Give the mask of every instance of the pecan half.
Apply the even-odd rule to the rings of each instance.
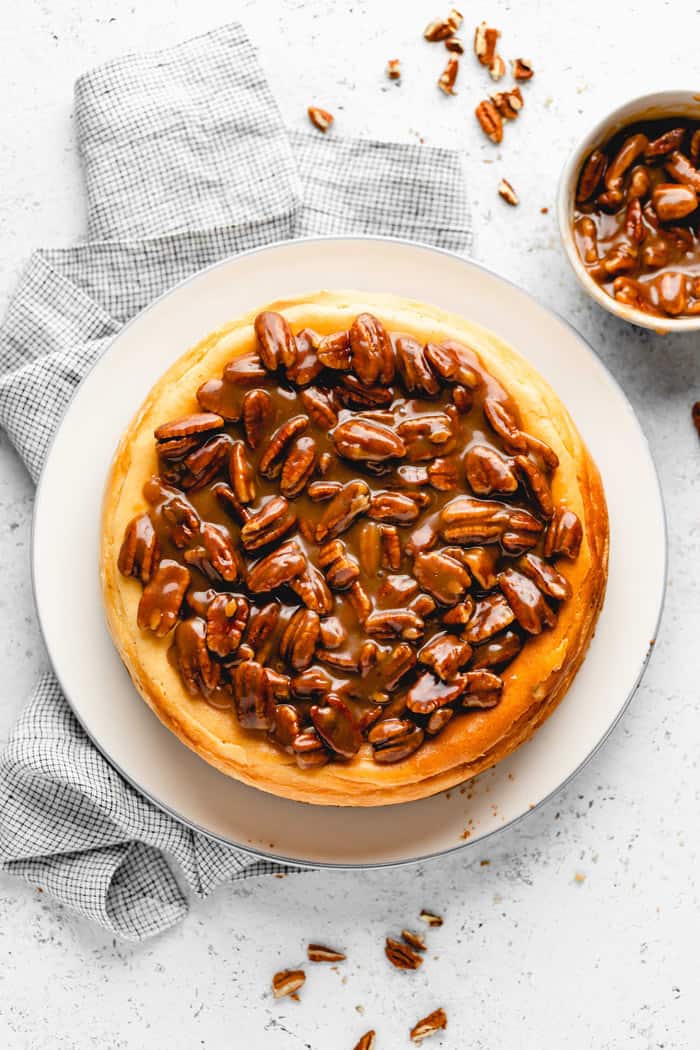
[[[576,193],[576,201],[582,203],[589,200],[595,193],[605,173],[607,166],[607,157],[604,152],[596,148],[588,157],[582,169]]]
[[[503,595],[498,593],[487,596],[476,602],[475,609],[464,634],[465,639],[472,644],[480,643],[498,633],[512,624],[515,618],[514,612]]]
[[[445,611],[442,616],[442,623],[448,626],[456,626],[465,627],[470,620],[474,611],[474,600],[468,595],[465,600],[453,606]]]
[[[247,551],[254,551],[279,539],[294,527],[297,521],[297,514],[284,496],[274,496],[258,511],[251,516],[241,528],[240,536],[241,542]]]
[[[490,547],[474,547],[452,553],[450,556],[457,558],[469,571],[474,581],[481,590],[486,591],[491,590],[497,586],[496,568],[498,560],[498,551]]]
[[[358,581],[351,586],[347,594],[347,598],[357,617],[360,623],[364,623],[372,610],[372,603],[367,593],[361,583]]]
[[[505,505],[494,501],[479,500],[459,495],[444,506],[439,516],[439,529],[441,537],[448,543],[473,544],[494,543],[499,541],[509,521],[509,512]]]
[[[440,604],[449,606],[455,604],[463,599],[471,584],[470,575],[458,561],[441,551],[420,553],[415,556],[413,564],[413,572],[416,579],[424,590],[429,592]]]
[[[383,524],[379,529],[381,556],[381,563],[383,567],[398,570],[401,563],[401,543],[398,531],[395,526]]]
[[[264,453],[261,458],[257,469],[261,475],[270,479],[274,479],[281,473],[288,446],[292,440],[308,427],[309,419],[307,415],[297,415],[288,420],[275,430]]]
[[[251,502],[255,497],[256,490],[255,485],[255,477],[253,469],[247,458],[243,441],[235,441],[231,447],[228,463],[228,470],[232,488],[239,502],[244,505]]]
[[[268,681],[262,664],[252,660],[246,660],[236,666],[232,671],[231,680],[236,711],[239,722],[245,729],[271,729],[274,719],[274,706]]]
[[[348,759],[353,757],[361,747],[362,737],[349,709],[341,698],[329,693],[323,706],[312,706],[310,714],[314,727],[325,744],[343,758]]]
[[[401,493],[389,491],[378,492],[371,497],[367,513],[369,518],[383,523],[399,525],[411,524],[417,520],[420,512],[417,503],[410,497]]]
[[[201,617],[192,617],[178,623],[175,631],[174,640],[177,664],[186,689],[192,695],[210,696],[218,686],[221,668],[212,660],[207,643],[207,625]]]
[[[308,485],[307,492],[310,499],[315,502],[325,502],[331,499],[341,491],[342,487],[342,483],[337,481],[314,481]]]
[[[379,462],[394,458],[402,458],[406,452],[405,444],[392,430],[381,424],[362,417],[356,417],[338,425],[330,435],[337,453],[344,458],[353,461],[364,461]]]
[[[368,738],[373,747],[373,760],[379,764],[393,764],[403,760],[418,750],[424,739],[424,730],[410,721],[396,718],[388,718],[376,724],[369,733]]]
[[[323,430],[327,431],[335,427],[338,422],[338,416],[329,393],[315,387],[310,387],[299,393],[302,403],[310,419]]]
[[[160,547],[156,531],[151,517],[147,512],[133,518],[129,523],[126,529],[118,558],[118,569],[125,576],[140,579],[143,584],[147,584],[158,566],[160,559]]]
[[[356,318],[351,327],[349,334],[352,368],[362,383],[369,386],[377,382],[386,386],[393,380],[395,368],[394,353],[390,338],[382,323],[373,314],[363,313]]]
[[[555,508],[554,514],[549,524],[545,538],[544,547],[544,556],[548,558],[560,554],[574,561],[578,556],[583,536],[583,531],[580,521],[575,513],[566,507],[560,505]]]
[[[508,569],[499,575],[499,585],[518,622],[523,629],[531,634],[538,634],[546,627],[553,627],[556,621],[556,615],[545,600],[543,594],[531,579],[514,569]]]
[[[214,378],[204,382],[198,389],[196,395],[199,406],[204,410],[218,415],[230,422],[237,422],[241,415],[241,399],[240,384],[230,383],[226,378],[218,379]],[[260,379],[264,379],[265,373],[258,361],[258,368],[260,375]]]
[[[247,599],[242,595],[222,594],[215,595],[207,610],[207,621],[206,638],[209,649],[221,658],[229,656],[237,650],[248,622],[250,608]]]
[[[652,193],[652,202],[659,219],[663,222],[681,219],[695,211],[698,205],[698,194],[692,186],[669,182],[657,184]],[[700,185],[700,172],[697,179]]]
[[[418,654],[418,661],[428,666],[444,681],[450,681],[469,660],[472,652],[471,646],[465,641],[457,639],[454,635],[445,633],[434,635],[427,644],[422,647]]]
[[[293,754],[293,742],[298,736],[300,731],[299,716],[296,708],[290,704],[278,704],[274,710],[273,721],[270,732],[277,744],[288,753]]]
[[[320,548],[318,556],[318,564],[325,572],[327,584],[333,589],[339,591],[346,590],[360,578],[359,566],[355,558],[348,555],[346,545],[341,541],[336,539]]]
[[[409,710],[418,715],[429,715],[439,708],[452,703],[461,696],[465,688],[465,675],[455,675],[450,683],[437,680],[429,671],[421,674],[406,695],[406,703]]]
[[[330,112],[320,107],[314,106],[310,106],[307,110],[308,115],[311,122],[317,129],[324,133],[328,132],[334,121],[334,117]]]
[[[341,622],[336,616],[329,616],[320,621],[320,639],[324,648],[331,650],[339,647],[346,641],[347,635],[346,631]]]
[[[500,33],[500,31],[487,25],[487,23],[482,21],[475,29],[474,42],[474,52],[480,63],[487,68],[491,66],[495,57],[495,50]]]
[[[476,108],[475,113],[476,117],[483,132],[494,144],[498,144],[502,141],[503,135],[503,120],[494,103],[490,100],[482,100]]]
[[[315,380],[322,370],[323,366],[317,355],[317,349],[320,339],[319,335],[310,329],[302,329],[295,337],[296,350],[294,363],[286,368],[286,374],[288,381],[298,388],[306,387]]]
[[[316,612],[322,617],[331,613],[334,605],[333,598],[322,574],[313,564],[307,563],[306,570],[289,581],[289,585],[307,607]]]
[[[413,463],[432,459],[438,454],[447,454],[454,448],[455,440],[450,417],[445,413],[430,413],[430,414],[415,416],[400,423],[396,429],[396,433],[405,444],[409,461]]]
[[[181,479],[182,488],[193,493],[199,490],[209,483],[223,467],[228,457],[232,441],[228,435],[221,434],[212,438],[187,455],[183,461],[185,472]]]
[[[443,492],[452,491],[457,488],[458,480],[458,467],[457,462],[454,458],[446,457],[437,457],[427,466],[427,474],[430,485],[435,489]]]
[[[522,641],[519,635],[514,631],[505,631],[504,633],[493,638],[474,648],[471,665],[474,670],[502,667],[516,657],[522,648]]]
[[[321,699],[329,693],[331,685],[331,679],[319,667],[312,667],[291,679],[291,691],[294,696],[300,699]]]
[[[315,440],[307,435],[303,435],[295,440],[290,447],[282,469],[280,484],[280,490],[283,496],[291,499],[301,494],[313,474],[317,464],[317,448]]]
[[[305,973],[301,970],[284,970],[275,974],[272,980],[272,984],[273,994],[275,998],[279,998],[295,994],[303,985],[305,981]]]
[[[264,311],[255,318],[254,327],[258,342],[258,352],[263,364],[268,371],[274,371],[281,365],[287,367],[295,363],[296,355],[296,344],[289,324],[284,316],[279,313],[271,311]]]
[[[516,455],[515,464],[524,482],[527,489],[543,517],[547,519],[551,518],[554,512],[554,506],[548,481],[533,461],[525,455]]]
[[[511,206],[517,206],[519,203],[519,197],[511,184],[503,177],[498,184],[498,194]]]
[[[244,524],[251,517],[252,513],[248,508],[242,505],[233,491],[227,484],[221,482],[213,485],[211,490],[217,501],[224,511],[240,524]]]
[[[428,717],[425,727],[425,730],[429,735],[434,736],[441,732],[453,717],[455,713],[454,709],[449,707],[439,708]]]
[[[251,450],[257,449],[260,445],[267,429],[274,416],[274,406],[271,395],[264,389],[257,388],[247,392],[242,399],[242,417],[245,433],[245,439],[248,446]]]
[[[394,395],[393,388],[383,386],[379,384],[369,385],[365,384],[353,374],[343,375],[335,390],[335,396],[346,407],[354,410],[375,409],[390,405]],[[366,419],[376,415],[376,411],[371,411],[366,414]],[[392,416],[389,422],[393,422]]]
[[[219,578],[234,584],[244,573],[240,558],[234,546],[228,529],[224,526],[208,522],[203,525],[200,533],[202,545],[185,551],[184,560],[196,566],[211,579],[215,580]]]
[[[288,583],[303,572],[308,564],[301,549],[295,541],[289,541],[257,562],[247,575],[247,588],[253,593],[260,593],[273,590],[283,584]]]
[[[224,420],[221,416],[211,412],[193,414],[158,426],[154,432],[156,440],[166,442],[170,440],[180,439],[194,435],[201,437],[211,434],[222,429],[224,425]]]
[[[447,1018],[445,1012],[442,1008],[439,1008],[417,1022],[410,1030],[410,1037],[413,1042],[420,1043],[424,1039],[433,1035],[447,1027]]]
[[[498,675],[488,670],[470,670],[464,675],[465,687],[461,701],[462,707],[488,709],[496,706],[500,701],[503,688],[503,681]]]
[[[316,768],[326,764],[329,760],[330,755],[315,729],[311,727],[302,731],[294,740],[292,745],[297,764],[302,769]]]
[[[648,144],[644,152],[644,158],[648,160],[654,158],[667,154],[680,148],[686,133],[686,129],[682,127],[669,130]]]
[[[411,610],[392,609],[371,611],[364,621],[365,632],[373,637],[384,638],[400,637],[407,640],[416,639],[424,632],[424,620]]]
[[[311,664],[320,635],[320,624],[318,614],[310,609],[306,608],[297,610],[290,619],[285,629],[280,642],[280,655],[297,673],[306,670]]]
[[[386,957],[396,968],[406,970],[417,970],[423,961],[422,956],[418,953],[409,945],[403,942],[388,937],[386,940],[385,951]]]
[[[458,384],[472,390],[478,389],[481,383],[476,356],[469,348],[456,341],[450,340],[440,343],[427,343],[425,349],[425,355],[431,367],[444,382],[452,384]]]
[[[442,917],[423,908],[417,917],[431,927],[441,927],[444,921]]]
[[[346,960],[346,955],[340,951],[318,944],[312,943],[307,946],[307,956],[311,962],[336,962]]]
[[[319,359],[324,366],[336,371],[347,371],[351,368],[352,362],[350,347],[350,337],[348,331],[341,331],[321,337],[317,350]]]
[[[504,458],[493,448],[483,445],[474,445],[468,451],[465,458],[465,466],[466,476],[470,486],[475,494],[481,496],[487,496],[494,492],[505,493],[511,493],[516,491],[518,487],[518,480],[514,472],[512,462]]]
[[[324,513],[316,526],[316,538],[319,543],[338,536],[348,529],[355,519],[366,512],[370,505],[371,497],[369,487],[364,481],[357,480],[346,483],[326,507]]]
[[[190,573],[185,567],[170,559],[163,559],[145,587],[138,606],[137,622],[140,629],[152,631],[158,637],[165,637],[176,624],[180,610],[190,579]]]
[[[502,402],[488,396],[484,401],[483,408],[487,420],[494,431],[501,437],[509,451],[524,453],[528,451],[527,441],[510,409]]]
[[[398,371],[404,386],[409,393],[422,393],[429,397],[437,395],[440,389],[440,385],[429,365],[423,348],[419,342],[410,336],[398,336],[395,341],[396,361]]]
[[[517,562],[517,568],[536,583],[540,590],[547,596],[559,601],[564,601],[571,597],[572,589],[568,580],[545,560],[534,554],[528,552]]]

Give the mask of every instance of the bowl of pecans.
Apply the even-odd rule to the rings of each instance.
[[[700,330],[700,94],[687,91],[670,91],[642,96],[622,105],[594,126],[570,156],[560,179],[557,204],[560,234],[566,255],[583,289],[605,309],[630,323],[660,332]]]

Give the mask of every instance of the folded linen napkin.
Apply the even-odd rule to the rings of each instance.
[[[312,234],[368,233],[406,237],[462,252],[470,247],[471,231],[460,156],[453,151],[287,131],[242,27],[228,25],[167,50],[117,59],[78,79],[75,90],[76,127],[88,198],[88,242],[74,249],[37,251],[30,260],[0,328],[0,420],[34,479],[38,477],[50,441],[75,388],[125,322],[173,284],[215,261],[259,245]],[[0,867],[43,887],[57,899],[127,940],[143,940],[177,922],[187,912],[187,899],[167,861],[174,860],[189,891],[201,898],[222,881],[249,878],[286,869],[193,832],[138,794],[103,758],[77,723],[52,673],[43,676],[0,756]]]

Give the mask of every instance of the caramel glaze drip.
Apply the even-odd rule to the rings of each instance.
[[[503,687],[501,673],[533,636],[555,624],[558,605],[570,596],[569,582],[554,566],[559,557],[576,558],[583,533],[575,513],[553,503],[550,484],[558,459],[548,446],[521,430],[517,407],[471,349],[454,342],[422,346],[407,334],[387,333],[379,319],[363,313],[347,331],[323,337],[307,329],[294,335],[282,315],[267,312],[256,318],[257,350],[229,362],[221,376],[202,384],[191,416],[163,423],[155,432],[160,470],[143,488],[147,508],[128,525],[119,557],[119,571],[143,583],[139,627],[172,638],[168,653],[190,694],[232,714],[246,730],[263,731],[305,769],[352,758],[366,740],[378,764],[400,762],[455,717],[498,705]]]

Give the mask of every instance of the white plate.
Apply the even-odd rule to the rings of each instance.
[[[647,444],[627,399],[585,342],[567,325],[516,287],[473,263],[428,247],[380,238],[322,238],[275,245],[227,260],[198,274],[153,303],[120,333],[77,391],[50,450],[37,494],[33,538],[34,584],[39,617],[54,669],[79,720],[102,752],[125,777],[162,808],[209,835],[274,858],[325,865],[370,866],[420,859],[469,845],[522,816],[564,784],[594,752],[622,714],[643,672],[657,627],[665,584],[665,522],[658,482]],[[610,578],[604,607],[590,651],[562,705],[526,745],[465,789],[398,806],[354,810],[309,806],[276,798],[240,784],[214,770],[163,727],[135,691],[106,630],[97,572],[100,507],[107,471],[118,440],[151,386],[179,355],[213,329],[260,304],[324,287],[387,291],[422,300],[459,313],[495,331],[535,364],[568,406],[602,472],[611,518]]]

